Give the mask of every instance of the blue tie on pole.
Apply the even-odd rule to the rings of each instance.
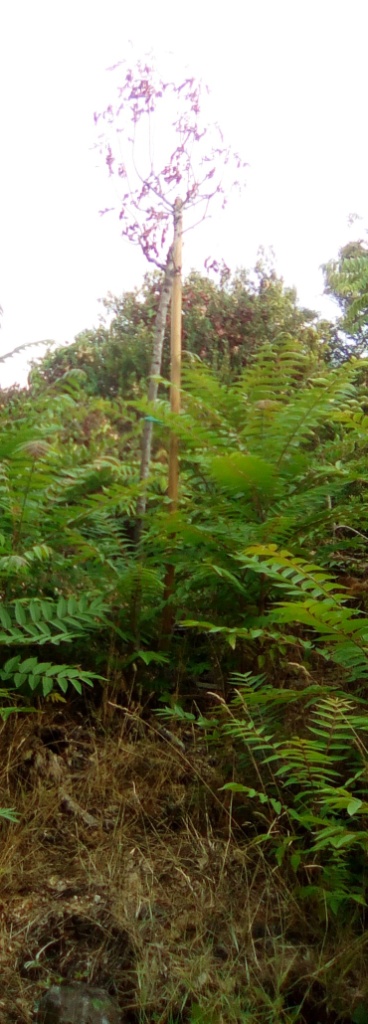
[[[162,421],[151,415],[148,415],[144,417],[144,418],[146,422],[154,423],[159,425],[163,425]]]

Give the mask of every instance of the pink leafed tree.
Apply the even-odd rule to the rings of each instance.
[[[117,210],[123,236],[140,248],[147,261],[162,272],[160,295],[154,328],[153,349],[148,392],[149,402],[156,402],[165,329],[174,275],[182,269],[175,268],[173,258],[174,225],[178,199],[185,218],[184,232],[191,229],[206,218],[217,199],[221,208],[225,208],[227,195],[231,187],[243,185],[245,164],[225,143],[219,125],[206,123],[203,113],[203,103],[207,90],[201,82],[190,76],[179,83],[163,80],[152,60],[137,60],[133,67],[123,60],[110,69],[116,77],[116,99],[103,112],[94,114],[100,151],[104,156],[110,177],[115,178],[117,199]],[[140,477],[143,482],[149,474],[153,423],[145,419],[143,433]],[[145,510],[145,493],[143,489],[138,506],[138,518],[140,522]]]

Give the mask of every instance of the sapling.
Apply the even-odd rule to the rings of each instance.
[[[98,144],[105,158],[110,177],[114,177],[118,185],[118,213],[123,236],[141,249],[146,260],[161,271],[161,283],[154,327],[148,394],[149,404],[156,402],[162,361],[162,351],[174,276],[181,273],[181,266],[175,268],[173,254],[175,218],[179,202],[184,220],[184,233],[205,220],[216,198],[224,208],[228,190],[234,185],[242,185],[245,163],[225,142],[218,124],[208,124],[203,109],[205,95],[208,91],[202,82],[191,76],[179,82],[164,80],[152,60],[142,59],[131,66],[124,59],[109,70],[118,76],[116,100],[100,113],[95,113],[95,123],[101,128]],[[153,425],[153,417],[144,419],[141,454],[140,479],[144,482],[149,475]],[[143,486],[138,502],[136,540],[140,538],[146,505],[146,491]]]

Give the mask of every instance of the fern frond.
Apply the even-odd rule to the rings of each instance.
[[[71,641],[91,630],[96,630],[105,619],[107,608],[103,598],[98,597],[91,599],[84,597],[78,599],[61,597],[57,602],[46,599],[19,599],[7,604],[0,603],[0,643],[9,646],[33,643],[40,645],[47,643],[58,644]]]
[[[70,685],[81,695],[83,684],[92,687],[96,680],[102,681],[103,677],[93,672],[83,671],[78,667],[61,664],[53,664],[49,662],[39,662],[37,657],[31,657],[22,661],[19,654],[8,660],[0,671],[0,678],[2,682],[22,692],[31,694],[40,693],[44,696],[48,696],[57,685],[64,695]]]

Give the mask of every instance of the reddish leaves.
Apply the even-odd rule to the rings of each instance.
[[[221,195],[225,203],[224,172],[232,163],[237,170],[244,171],[245,164],[223,144],[223,138],[218,126],[201,123],[201,99],[203,91],[202,83],[190,76],[178,85],[173,82],[163,82],[154,66],[139,60],[134,68],[128,68],[124,61],[110,69],[119,73],[118,102],[116,106],[110,105],[101,113],[94,115],[95,125],[103,122],[104,130],[99,139],[100,151],[104,153],[110,177],[115,175],[125,182],[126,190],[122,198],[119,214],[123,235],[140,246],[146,258],[161,268],[165,267],[167,255],[164,251],[168,229],[172,222],[175,198],[179,192],[184,206],[189,208],[203,203],[203,219],[207,213],[209,202],[215,197]],[[167,148],[168,140],[172,139],[172,152],[160,163],[160,156],[154,151],[156,127],[159,138],[159,151]],[[123,160],[116,161],[114,150],[123,150]]]

